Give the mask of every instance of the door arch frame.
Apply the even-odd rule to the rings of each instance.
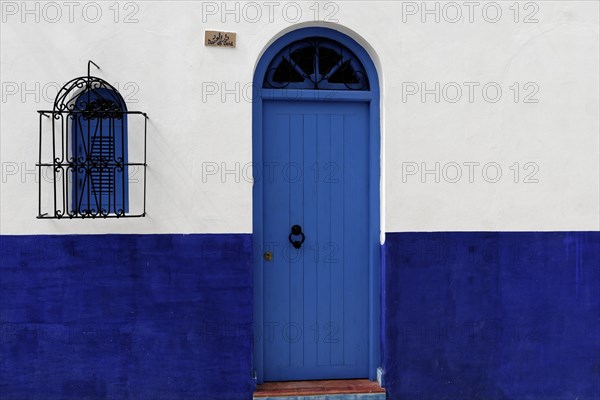
[[[252,171],[262,171],[263,159],[263,100],[294,101],[336,101],[365,102],[369,103],[369,273],[369,341],[368,345],[369,361],[369,379],[375,381],[381,358],[381,292],[380,223],[381,213],[380,209],[381,161],[380,98],[379,76],[375,65],[370,55],[360,44],[346,34],[330,28],[320,27],[304,27],[287,33],[275,40],[261,55],[253,76],[252,125],[252,162],[256,167]],[[370,86],[370,91],[323,90],[277,89],[262,89],[263,81],[269,65],[273,58],[286,46],[298,40],[315,36],[319,36],[339,42],[352,51],[364,66]],[[263,303],[264,283],[262,250],[263,236],[263,181],[261,176],[255,176],[253,188],[253,241],[254,245],[253,276],[253,321],[254,331],[253,366],[257,383],[262,383],[264,379],[264,353],[263,338],[264,334]]]

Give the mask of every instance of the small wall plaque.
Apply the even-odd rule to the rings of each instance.
[[[236,32],[211,31],[205,31],[205,46],[218,47],[225,47],[236,48]]]

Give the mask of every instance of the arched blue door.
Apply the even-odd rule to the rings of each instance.
[[[377,95],[363,62],[350,47],[358,45],[339,34],[324,29],[308,30],[294,32],[300,38],[276,45],[264,57],[270,57],[258,69],[263,76],[259,107],[255,106],[254,159],[261,162],[260,176],[255,176],[254,234],[261,251],[255,267],[257,288],[255,318],[260,325],[255,340],[257,351],[255,361],[259,381],[358,378],[373,377],[373,357],[374,324],[373,275],[378,245],[379,207],[378,197],[379,175],[378,137],[374,141],[373,128],[378,120],[372,114]],[[345,43],[334,38],[347,39]]]

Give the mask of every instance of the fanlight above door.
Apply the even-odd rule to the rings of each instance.
[[[263,84],[263,88],[272,89],[297,89],[320,90],[347,90],[366,91],[370,89],[366,72],[362,64],[352,51],[340,43],[332,40],[318,37],[312,37],[292,43],[279,52],[272,60],[267,70]]]

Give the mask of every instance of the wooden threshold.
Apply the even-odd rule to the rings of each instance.
[[[284,396],[308,396],[319,395],[352,394],[385,393],[385,389],[381,388],[377,382],[373,382],[366,379],[351,379],[347,380],[325,380],[303,381],[268,382],[258,385],[253,398]]]

